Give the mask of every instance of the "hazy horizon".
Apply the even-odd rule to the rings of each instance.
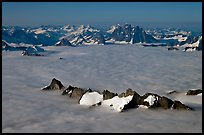
[[[145,29],[152,28],[179,28],[190,31],[197,32],[202,32],[202,23],[171,23],[156,23],[142,22],[139,23],[135,22],[131,22],[127,24],[131,24],[133,26],[139,26]],[[110,23],[106,22],[108,23],[99,23],[95,24],[85,23],[73,24],[75,23],[69,24],[68,23],[62,24],[49,24],[33,25],[3,25],[1,26],[9,27],[13,27],[17,26],[22,27],[32,27],[32,28],[44,26],[49,26],[49,25],[53,26],[57,26],[74,25],[80,25],[84,24],[85,25],[89,25],[98,29],[103,30],[108,30],[112,25],[116,25],[118,24],[122,25],[126,24],[124,22],[120,22]]]

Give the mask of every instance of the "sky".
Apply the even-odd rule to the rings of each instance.
[[[80,24],[88,24],[98,26],[106,26],[119,23],[126,23],[137,24],[147,26],[160,25],[179,24],[183,26],[202,25],[202,2],[2,2],[2,26],[29,26],[52,25]]]

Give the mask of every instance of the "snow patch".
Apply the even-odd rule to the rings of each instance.
[[[151,95],[150,95],[145,99],[143,100],[148,102],[150,106],[154,104],[154,102],[156,99],[156,97]]]
[[[79,102],[80,105],[89,105],[90,106],[98,103],[102,101],[103,99],[103,95],[102,95],[97,92],[86,92],[82,97],[80,101]]]
[[[117,96],[114,97],[110,99],[106,100],[105,99],[102,103],[102,105],[110,106],[114,108],[113,109],[119,112],[121,112],[123,109],[125,105],[126,105],[132,100],[133,96],[122,97],[120,98]]]

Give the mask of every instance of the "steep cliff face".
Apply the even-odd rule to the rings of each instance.
[[[136,26],[131,26],[130,24],[126,24],[123,26],[118,25],[114,25],[106,32],[109,34],[107,34],[108,39],[111,39],[117,41],[123,41],[133,43],[131,44],[138,43],[145,43],[143,42],[148,43],[157,42],[157,41],[153,36],[146,34],[146,33],[143,29],[138,26],[134,27]]]

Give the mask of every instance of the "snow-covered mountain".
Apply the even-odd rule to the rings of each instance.
[[[3,27],[2,30],[2,39],[10,43],[17,43],[36,44],[34,45],[43,44],[44,46],[57,44],[64,39],[65,39],[73,45],[88,44],[104,44],[105,42],[103,35],[100,31],[100,30],[94,28],[89,25],[76,25],[70,26],[72,25],[68,25],[66,26],[42,26],[38,28],[34,28],[10,27]]]
[[[51,46],[55,45],[59,46],[66,45],[70,46],[87,45],[97,44],[101,45],[108,44],[128,44],[143,43],[141,44],[155,43],[153,44],[160,43],[165,44],[169,46],[182,46],[186,44],[191,44],[198,41],[199,37],[198,35],[193,35],[190,31],[186,31],[179,29],[170,28],[166,28],[158,29],[160,28],[150,29],[144,29],[138,26],[133,26],[127,23],[124,25],[114,25],[110,27],[107,31],[102,31],[89,25],[76,25],[54,26],[50,25],[46,26],[42,26],[34,28],[28,27],[27,28],[21,27],[2,27],[2,39],[9,43],[20,43],[37,45],[41,44],[44,46]]]
[[[52,28],[43,28],[45,27],[39,28],[33,28],[27,27],[29,28],[17,27],[3,27],[2,30],[2,39],[10,43],[17,43],[34,44],[34,45],[43,44],[45,46],[50,45],[54,45],[59,39],[63,34],[60,32],[56,30],[57,31],[51,31]],[[50,25],[49,27],[51,27]]]
[[[166,43],[167,45],[172,46],[186,46],[187,44],[191,44],[197,42],[201,36],[203,34],[201,33],[196,33],[195,35],[195,33],[191,31],[187,31],[177,28],[156,28],[154,29],[150,29],[146,30],[146,34],[147,33],[151,35],[160,42]]]
[[[89,44],[105,44],[104,36],[103,35],[100,31],[100,30],[94,28],[89,25],[69,26],[71,25],[64,27],[64,31],[65,29],[68,33],[63,37],[61,38],[65,38],[69,40],[72,45]]]
[[[2,51],[22,51],[22,55],[25,56],[25,55],[28,56],[42,56],[41,53],[46,51],[41,47],[36,45],[25,44],[21,45],[17,44],[10,44],[3,40],[2,41]]]
[[[134,44],[135,43],[149,43],[158,42],[154,37],[146,33],[143,29],[138,26],[134,27],[136,26],[131,26],[130,24],[126,24],[123,26],[122,26],[118,24],[119,25],[114,25],[106,32],[108,33],[106,37],[107,37],[107,40],[112,41],[122,41],[128,43]]]
[[[185,43],[183,46],[186,48],[182,51],[192,51],[199,50],[197,51],[202,50],[202,36],[199,36],[201,37],[197,37],[199,38],[194,41],[189,43]]]

